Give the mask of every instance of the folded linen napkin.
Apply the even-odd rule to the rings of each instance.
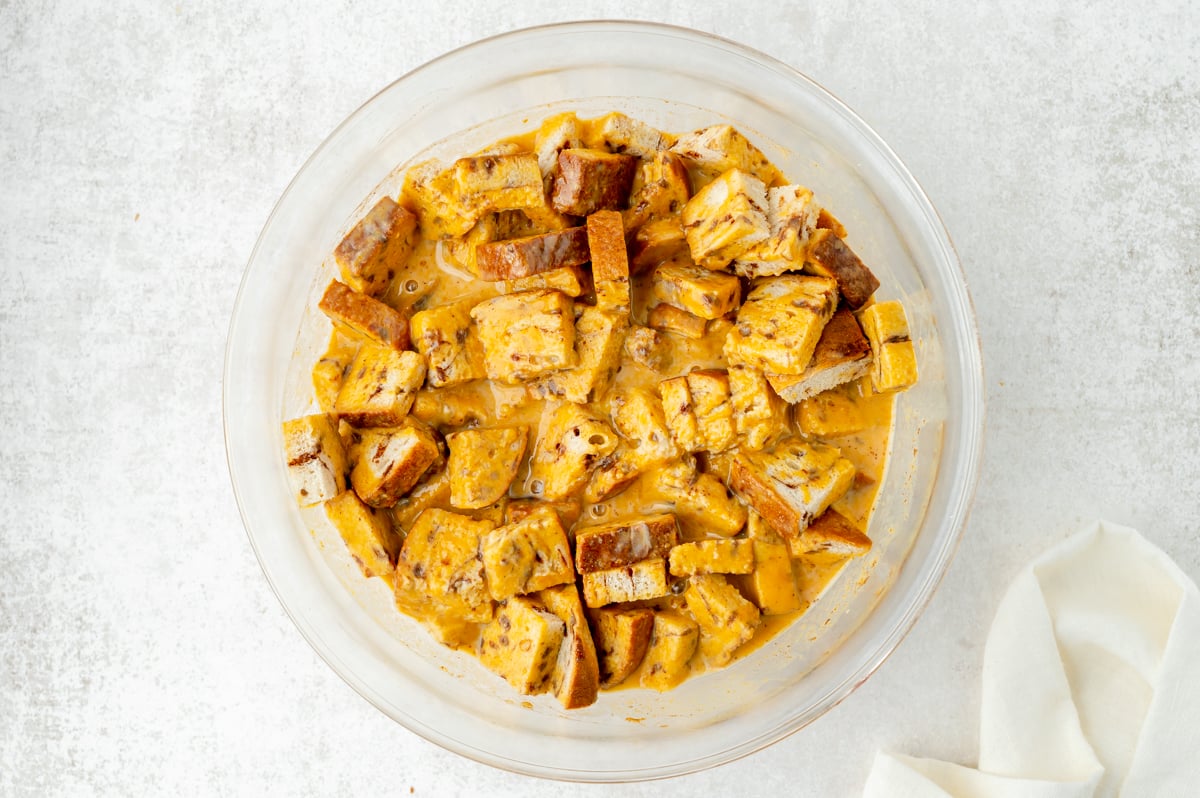
[[[1088,798],[1103,796],[1200,796],[1200,595],[1195,584],[1162,552],[1133,529],[1099,522],[1043,554],[1020,573],[999,605],[984,653],[979,768],[879,752],[864,790],[865,798]]]

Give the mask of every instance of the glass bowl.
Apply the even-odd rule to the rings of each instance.
[[[225,363],[224,416],[229,465],[243,520],[266,577],[303,635],[338,674],[380,710],[424,738],[483,763],[531,775],[582,781],[639,780],[693,772],[749,754],[809,724],[861,684],[899,643],[927,603],[957,546],[976,482],[983,428],[982,368],[972,308],[953,247],[930,202],[894,154],[859,118],[814,82],[772,58],[726,40],[670,26],[624,22],[584,22],[527,29],[484,40],[438,58],[389,85],[337,128],[301,169],[271,214],[250,259],[233,313]],[[663,694],[633,688],[603,694],[595,706],[566,713],[551,696],[521,697],[467,654],[446,650],[395,609],[381,580],[363,580],[321,513],[297,509],[285,473],[280,422],[312,408],[309,370],[326,340],[329,325],[314,310],[320,291],[336,272],[329,254],[352,223],[383,194],[397,195],[404,166],[416,156],[456,156],[533,126],[546,114],[568,110],[590,117],[615,109],[675,133],[727,120],[752,138],[791,179],[805,184],[848,227],[850,243],[882,280],[881,296],[905,301],[920,368],[920,383],[898,398],[891,458],[869,530],[875,544],[803,618],[753,654]]]

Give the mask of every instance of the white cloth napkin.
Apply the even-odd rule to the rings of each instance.
[[[1200,797],[1200,591],[1169,557],[1132,529],[1100,522],[1044,553],[1020,573],[1001,602],[984,653],[979,769],[883,752],[878,753],[864,791],[865,798],[1089,798],[1100,796]]]

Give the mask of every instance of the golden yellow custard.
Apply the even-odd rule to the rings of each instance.
[[[384,197],[351,229],[334,253],[340,272],[318,305],[334,324],[327,352],[311,368],[319,412],[284,423],[286,458],[300,504],[321,504],[364,574],[388,582],[399,610],[420,621],[442,644],[471,652],[521,694],[552,692],[566,708],[588,706],[601,691],[631,686],[665,691],[690,676],[748,654],[807,610],[851,559],[869,551],[868,522],[887,459],[894,394],[916,382],[916,365],[902,305],[872,300],[879,282],[847,244],[848,233],[802,184],[792,183],[749,140],[728,124],[672,135],[615,112],[591,121],[560,113],[532,130],[450,163],[428,161],[408,168],[399,197]]]

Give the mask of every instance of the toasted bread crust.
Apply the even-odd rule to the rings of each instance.
[[[566,627],[566,636],[560,650],[552,685],[555,695],[565,709],[576,709],[594,704],[600,688],[600,671],[596,647],[582,606],[577,587],[573,583],[541,591],[538,596],[548,609],[562,620]]]
[[[730,470],[730,488],[758,513],[773,531],[787,539],[796,537],[800,524],[800,515],[778,495],[771,485],[769,480],[758,473],[745,459],[741,454],[732,459]]]
[[[872,545],[871,539],[857,528],[851,521],[831,507],[812,522],[794,542],[792,546],[793,554],[825,554],[845,556],[857,556],[868,552]]]
[[[482,244],[476,250],[477,265],[481,279],[489,281],[513,280],[561,268],[583,265],[590,259],[586,227],[579,226],[545,234]]]
[[[625,610],[606,608],[593,611],[596,647],[599,658],[601,686],[610,687],[621,683],[633,673],[641,663],[648,648],[654,624],[654,611],[648,608]]]
[[[625,314],[630,310],[630,272],[623,224],[619,212],[603,209],[587,217],[586,227],[596,296],[596,308]]]
[[[586,220],[586,228],[594,281],[619,280],[629,280],[629,269],[624,232],[620,214],[614,211],[605,210],[591,214]]]
[[[847,305],[854,309],[862,307],[880,285],[878,279],[853,251],[831,230],[819,227],[811,236],[807,259],[808,269],[822,275],[834,278]]]
[[[839,308],[824,329],[816,347],[809,369],[816,367],[822,368],[838,364],[847,360],[855,360],[868,356],[871,350],[869,343],[853,313],[848,308]]]
[[[574,148],[562,150],[558,156],[558,173],[554,180],[551,204],[558,212],[585,217],[600,210],[618,210],[627,203],[638,160],[631,155],[609,153],[601,150]]]
[[[578,530],[576,534],[576,566],[581,574],[626,566],[644,560],[656,558],[666,558],[678,539],[678,529],[675,517],[669,513],[615,522],[599,526]]]
[[[368,295],[356,292],[341,282],[334,280],[329,284],[317,307],[332,320],[383,345],[400,351],[409,347],[409,320],[405,314]]]
[[[847,235],[846,229],[837,218],[830,213],[827,209],[821,208],[817,217],[816,227],[820,229],[829,229],[840,238],[844,239]]]
[[[336,248],[334,254],[344,280],[357,290],[372,296],[378,296],[384,293],[414,247],[418,217],[386,195],[350,230]]]

